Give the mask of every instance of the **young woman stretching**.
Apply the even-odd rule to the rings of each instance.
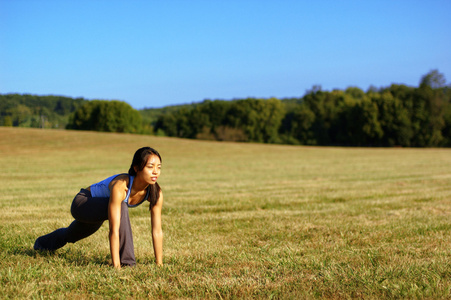
[[[75,220],[66,228],[61,228],[38,238],[34,245],[34,250],[46,250],[51,251],[61,248],[67,243],[74,243],[89,236],[98,230],[105,220],[109,220],[109,242],[113,266],[119,269],[123,266],[131,266],[136,265],[131,227],[128,212],[128,207],[135,207],[141,204],[147,199],[150,203],[150,210],[152,230],[152,237],[156,265],[163,265],[163,236],[161,222],[161,213],[163,202],[163,195],[157,181],[161,171],[162,160],[160,155],[155,149],[148,147],[142,147],[135,152],[131,166],[127,174],[120,174],[112,176],[85,189],[81,189],[74,199],[71,206],[71,213]]]

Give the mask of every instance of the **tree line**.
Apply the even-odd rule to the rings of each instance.
[[[10,94],[0,95],[0,125],[9,126],[56,128],[163,135],[184,138],[229,141],[310,145],[427,147],[451,146],[451,86],[446,84],[444,75],[434,70],[422,77],[417,88],[396,83],[384,88],[371,87],[366,92],[354,86],[343,90],[323,91],[320,86],[315,86],[301,98],[279,99],[275,98],[265,99],[206,100],[200,103],[154,109],[135,110],[128,104],[122,101],[88,100],[80,98]]]
[[[409,87],[405,85],[393,84],[389,87],[379,89],[372,87],[365,92],[353,86],[344,90],[323,91],[320,86],[315,86],[301,98],[285,99],[245,99],[232,101],[208,100],[192,107],[188,107],[160,116],[155,124],[155,128],[175,137],[235,141],[311,145],[364,146],[387,146],[424,147],[451,146],[451,87],[447,86],[443,74],[435,70],[423,76],[418,87]]]

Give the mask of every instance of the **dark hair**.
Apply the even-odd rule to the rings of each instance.
[[[150,147],[142,147],[135,152],[128,174],[131,176],[136,176],[137,174],[135,167],[137,167],[139,171],[143,170],[147,162],[148,158],[152,155],[156,155],[162,163],[162,159],[158,151]],[[154,184],[150,184],[148,188],[149,194],[150,209],[156,204],[159,198],[160,193],[161,189],[157,182]]]

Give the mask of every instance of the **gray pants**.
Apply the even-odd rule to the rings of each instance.
[[[81,189],[74,199],[71,206],[71,210],[72,216],[76,219],[66,228],[60,228],[46,235],[40,237],[35,241],[34,249],[39,250],[48,250],[52,251],[61,248],[67,243],[74,243],[91,235],[99,229],[105,220],[108,220],[108,210],[109,198],[93,198],[90,191],[85,189]],[[122,202],[121,209],[121,218],[119,232],[119,252],[121,265],[125,265],[132,266],[136,264],[134,252],[133,238],[131,228],[128,211],[128,207],[126,203]]]

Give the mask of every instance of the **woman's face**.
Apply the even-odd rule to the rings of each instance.
[[[147,160],[147,162],[142,170],[138,170],[137,173],[137,177],[141,177],[143,180],[149,184],[155,184],[161,172],[161,162],[158,156],[154,155],[150,155]]]

